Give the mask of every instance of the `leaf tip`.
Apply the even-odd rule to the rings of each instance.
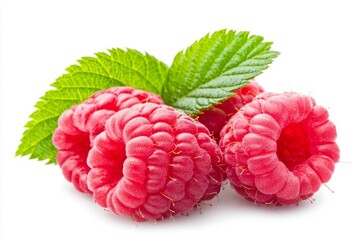
[[[15,157],[19,157],[22,156],[22,150],[20,148],[20,146],[19,146],[15,153]]]

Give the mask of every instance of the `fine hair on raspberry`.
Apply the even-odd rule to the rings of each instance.
[[[227,164],[227,175],[232,185],[236,191],[247,199],[256,203],[274,205],[282,205],[295,204],[312,196],[320,188],[321,184],[329,181],[335,168],[335,164],[339,159],[339,149],[335,141],[337,135],[335,125],[330,121],[328,112],[324,107],[317,105],[316,101],[311,97],[292,92],[283,94],[265,93],[260,94],[250,103],[241,108],[239,112],[234,115],[222,130],[220,144],[224,154],[224,159]]]
[[[94,139],[98,134],[104,130],[104,126],[107,119],[118,111],[122,109],[130,107],[136,104],[150,102],[158,104],[163,104],[162,100],[158,95],[129,87],[115,87],[97,92],[88,99],[81,103],[62,113],[58,121],[58,126],[52,137],[53,143],[58,150],[56,158],[57,162],[62,170],[63,174],[68,181],[72,182],[76,189],[82,192],[91,193],[87,184],[87,176],[89,168],[86,162],[89,151],[93,144]]]
[[[96,137],[92,148],[89,153],[87,162],[90,168],[88,179],[89,188],[93,191],[93,198],[101,206],[118,215],[129,215],[136,221],[162,220],[180,213],[184,213],[191,209],[200,201],[213,198],[220,191],[223,173],[220,166],[223,162],[221,151],[205,126],[188,116],[177,111],[169,106],[147,103],[134,105],[130,108],[124,109],[116,113],[106,122],[105,130]]]

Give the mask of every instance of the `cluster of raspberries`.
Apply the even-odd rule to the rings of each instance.
[[[209,200],[218,195],[224,181],[228,179],[235,190],[250,201],[261,204],[279,205],[294,204],[313,195],[321,185],[329,180],[334,170],[334,165],[339,159],[339,149],[335,142],[336,132],[334,124],[328,120],[328,111],[317,104],[313,98],[295,93],[274,94],[265,92],[253,79],[249,84],[237,91],[233,97],[205,112],[195,119],[165,104],[158,95],[129,87],[115,87],[95,93],[87,100],[64,112],[58,120],[58,126],[53,135],[53,143],[58,150],[57,161],[66,179],[71,182],[79,192],[89,193],[100,206],[118,215],[129,215],[136,221],[162,220],[188,211],[202,201]]]

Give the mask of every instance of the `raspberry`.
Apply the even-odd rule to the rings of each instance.
[[[309,198],[320,188],[321,184],[329,181],[334,170],[335,164],[339,159],[339,149],[335,141],[337,135],[335,126],[328,118],[328,113],[326,109],[316,104],[313,98],[295,93],[274,94],[270,93],[262,93],[233,116],[221,132],[220,145],[223,151],[225,161],[228,165],[227,175],[232,185],[236,191],[247,199],[256,203],[278,205],[296,204],[301,200]]]
[[[103,131],[106,120],[116,112],[122,109],[127,108],[139,103],[150,102],[162,104],[161,98],[157,95],[138,90],[128,87],[114,87],[109,89],[97,92],[81,104],[73,106],[70,110],[65,111],[60,117],[58,121],[58,126],[53,135],[53,143],[58,150],[57,157],[57,161],[65,177],[68,181],[72,182],[76,189],[82,192],[91,193],[87,185],[87,176],[89,169],[86,162],[88,152],[93,144],[94,139],[99,133]]]
[[[89,188],[93,191],[93,198],[101,206],[119,215],[131,215],[135,221],[162,220],[187,211],[200,201],[212,198],[220,191],[222,176],[220,167],[215,167],[222,164],[222,155],[219,147],[205,126],[186,115],[178,112],[171,107],[149,103],[135,105],[130,108],[124,109],[116,113],[106,122],[105,130],[96,137],[92,148],[89,153],[87,161],[90,168],[88,179]]]
[[[243,106],[248,103],[252,101],[255,96],[264,91],[262,87],[254,80],[251,80],[249,84],[236,91],[234,96],[223,102],[214,106],[214,107],[204,112],[200,115],[198,120],[206,126],[213,135],[216,140],[219,140],[220,136],[220,132],[223,127],[232,115],[233,115]]]

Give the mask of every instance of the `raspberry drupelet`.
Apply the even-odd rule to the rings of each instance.
[[[321,184],[329,181],[335,168],[335,164],[339,159],[339,149],[335,141],[337,135],[335,126],[329,119],[328,111],[321,106],[317,105],[313,98],[295,93],[274,94],[270,93],[262,93],[233,116],[221,132],[220,145],[224,154],[224,160],[228,164],[227,175],[232,185],[236,191],[250,201],[262,204],[280,205],[295,204],[302,200],[310,197],[320,188]]]

